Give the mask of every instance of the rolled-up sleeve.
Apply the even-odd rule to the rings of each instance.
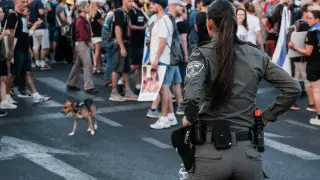
[[[277,97],[275,102],[265,110],[262,114],[263,118],[271,122],[277,121],[277,117],[287,111],[295,102],[299,96],[301,92],[301,88],[299,83],[295,80],[284,70],[270,61],[270,59],[267,55],[265,58],[266,69],[265,73],[264,78],[267,82],[275,87],[281,91],[280,95],[278,96]]]
[[[183,100],[182,104],[185,108],[185,114],[189,121],[193,121],[195,116],[196,116],[199,111],[199,105],[200,99],[202,96],[204,92],[203,91],[205,83],[207,78],[206,78],[208,74],[208,69],[209,67],[201,53],[200,54],[199,50],[195,49],[189,58],[189,62],[186,71],[185,82],[185,86],[183,92]]]

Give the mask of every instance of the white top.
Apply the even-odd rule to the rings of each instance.
[[[165,48],[163,52],[160,57],[159,62],[170,65],[170,55],[171,49],[170,50],[169,45],[171,48],[173,30],[173,25],[170,19],[167,15],[163,15],[165,16],[158,18],[154,25],[152,29],[151,39],[150,50],[150,62],[152,63],[154,60],[157,54],[159,45],[159,38],[165,38],[167,41]]]
[[[261,30],[260,23],[258,17],[251,15],[248,14],[247,17],[248,31],[249,29],[248,36],[248,41],[256,45],[257,44],[256,33],[257,32]]]
[[[238,25],[237,35],[240,40],[247,41],[248,39],[248,30],[242,25]]]

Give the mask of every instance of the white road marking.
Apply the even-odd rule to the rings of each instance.
[[[97,179],[93,177],[69,165],[58,159],[57,159],[50,155],[46,154],[41,155],[25,154],[27,155],[22,155],[26,158],[44,168],[62,177],[67,180],[95,180]]]
[[[45,101],[47,102],[37,104],[37,106],[42,107],[61,107],[62,109],[63,106],[64,105],[53,100],[48,100],[50,101]]]
[[[96,101],[104,101],[104,99],[95,96],[90,94],[84,93],[86,92],[80,91],[68,92],[66,88],[67,84],[55,78],[46,77],[44,78],[35,78],[39,81],[60,92],[65,93],[70,96],[76,99],[81,101],[86,98],[91,98],[95,100]]]
[[[259,88],[257,92],[258,96],[260,94],[264,94],[275,90],[275,88],[269,87],[265,88]]]
[[[298,157],[305,160],[320,160],[320,156],[316,154],[303,150],[296,148],[292,146],[288,145],[272,140],[268,138],[265,138],[265,145],[282,152]]]
[[[265,138],[266,137],[273,138],[271,137],[276,138],[290,138],[292,137],[283,136],[271,133],[265,132],[264,133]]]
[[[109,119],[99,115],[97,115],[97,120],[98,120],[104,123],[114,127],[122,127],[122,125]]]
[[[68,180],[75,180],[73,179],[82,180],[95,180],[97,179],[77,169],[54,157],[50,154],[54,153],[63,154],[79,155],[78,153],[74,153],[67,151],[48,147],[31,142],[24,140],[18,139],[13,137],[9,137],[3,136],[0,142],[1,147],[0,156],[0,160],[4,160],[7,159],[12,158],[17,154],[18,154],[29,160],[50,171]]]
[[[10,118],[0,119],[0,124],[11,124],[16,123],[31,122],[42,121],[51,120],[55,120],[65,118],[69,118],[70,115],[66,116],[65,116],[59,112],[55,113],[50,113],[38,115],[34,115],[22,118]],[[100,108],[97,109],[97,114],[115,113],[120,112],[125,112],[143,109],[150,107],[150,103],[138,103],[140,104],[135,104],[119,106],[108,107]]]
[[[95,85],[96,84],[100,86],[105,86],[105,81],[97,77],[93,76],[92,77]],[[84,77],[84,76],[82,73],[80,76],[80,79],[83,79]]]
[[[286,119],[282,121],[284,121],[285,122],[296,125],[302,127],[314,130],[318,130],[320,129],[316,127],[311,125],[307,124],[292,120]]]
[[[172,149],[173,147],[159,141],[155,139],[146,137],[144,138],[142,138],[142,140],[149,143],[161,148],[166,149]]]

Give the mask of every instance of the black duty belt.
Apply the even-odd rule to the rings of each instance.
[[[237,142],[242,141],[253,141],[254,137],[253,139],[253,132],[251,131],[239,131],[237,132],[231,132],[232,140],[232,144],[235,145],[236,145]],[[213,143],[212,134],[212,132],[211,131],[207,131],[206,134],[206,143]]]

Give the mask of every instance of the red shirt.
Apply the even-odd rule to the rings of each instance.
[[[80,17],[76,19],[76,40],[80,42],[83,41],[87,43],[88,45],[91,41],[91,31],[90,26],[87,20],[84,18],[80,16]]]

